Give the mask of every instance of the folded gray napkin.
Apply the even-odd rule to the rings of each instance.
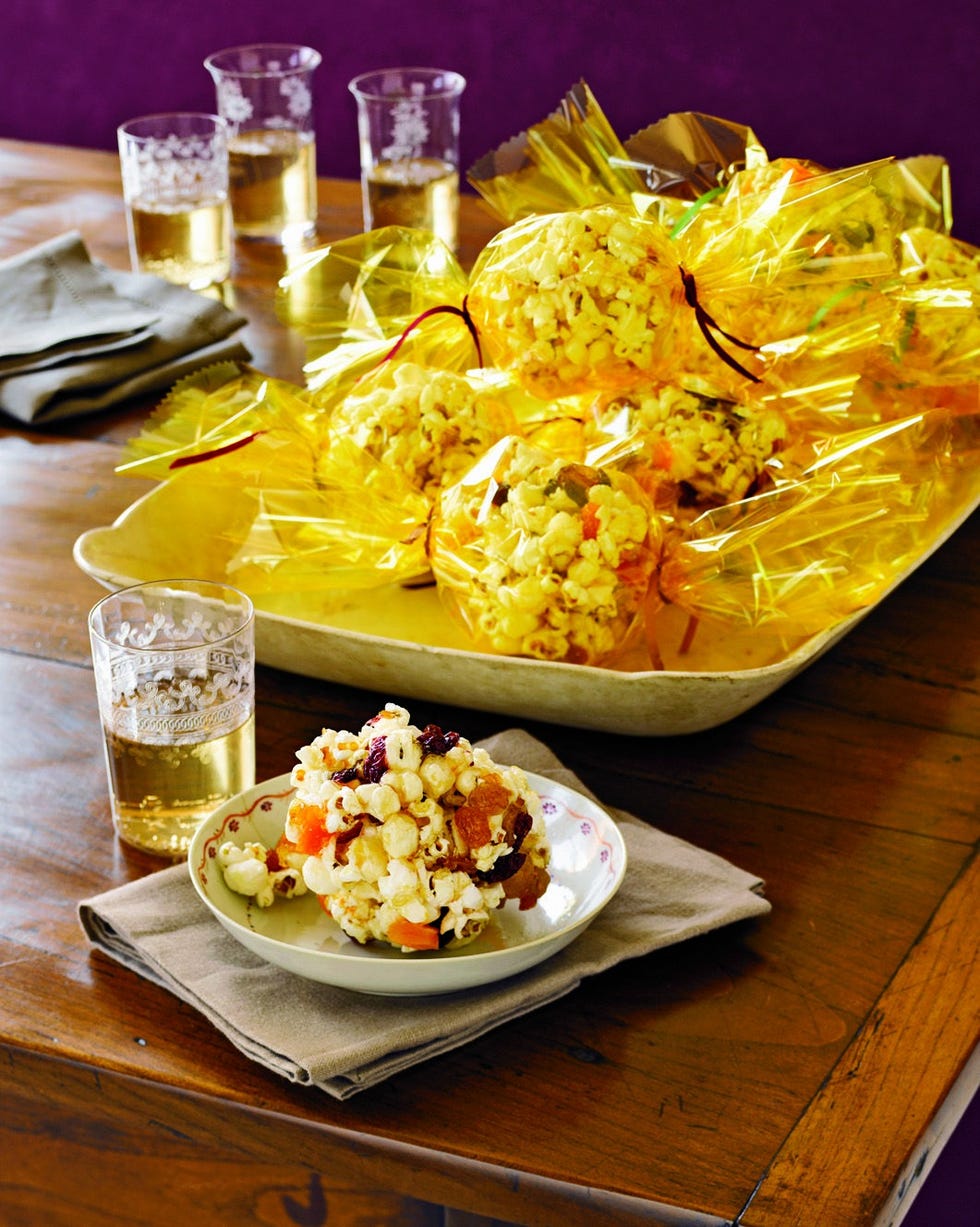
[[[84,931],[98,948],[197,1008],[244,1054],[294,1082],[314,1085],[341,1100],[417,1063],[435,1057],[574,990],[583,979],[619,963],[741,919],[766,914],[771,906],[760,894],[763,882],[719,857],[659,831],[623,811],[609,810],[623,834],[629,859],[621,890],[582,935],[550,960],[502,982],[447,995],[416,998],[368,996],[306,980],[262,961],[227,934],[196,896],[185,865],[165,869],[80,903],[79,914]],[[513,763],[587,794],[581,782],[540,742],[521,730],[510,730],[482,743],[498,763]]]
[[[248,321],[217,300],[171,284],[153,275],[115,271],[92,261],[80,234],[71,231],[0,263],[0,408],[22,421],[39,423],[96,412],[133,397],[167,388],[194,369],[225,359],[249,360],[249,350],[232,335]]]

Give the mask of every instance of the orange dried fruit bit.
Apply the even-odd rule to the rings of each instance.
[[[453,826],[462,838],[468,848],[479,848],[488,843],[491,837],[491,830],[488,818],[477,810],[471,809],[469,805],[464,805],[457,810],[453,817]]]
[[[497,774],[489,773],[476,786],[467,801],[467,807],[477,803],[480,811],[488,816],[502,812],[510,804],[510,792]]]
[[[333,841],[334,836],[323,828],[310,827],[302,831],[296,845],[299,852],[311,855],[318,855]]]
[[[386,936],[390,944],[417,950],[428,950],[439,949],[439,933],[435,925],[412,922],[402,917],[397,917],[388,928]]]
[[[503,886],[505,898],[519,900],[519,910],[527,910],[535,905],[538,899],[545,893],[550,881],[550,876],[547,870],[534,864],[528,857],[515,874],[503,882]]]
[[[266,858],[267,869],[272,873],[289,867],[289,857],[298,851],[296,844],[289,840],[284,832],[278,840],[275,846],[267,851]]]
[[[288,813],[290,821],[298,830],[295,847],[298,852],[316,856],[333,837],[326,829],[324,811],[318,806],[293,802]]]
[[[504,812],[510,802],[510,793],[497,775],[490,774],[479,782],[464,804],[453,815],[453,825],[469,848],[480,848],[491,840],[490,816]]]

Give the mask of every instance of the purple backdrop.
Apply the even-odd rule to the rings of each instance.
[[[458,70],[467,77],[461,142],[464,167],[552,110],[569,87],[584,78],[622,138],[673,111],[696,110],[751,125],[771,156],[798,155],[839,167],[891,155],[941,154],[951,167],[954,234],[980,246],[980,156],[976,128],[980,118],[980,8],[975,0],[940,0],[936,3],[884,0],[824,0],[811,8],[774,0],[494,0],[263,0],[6,0],[0,16],[0,136],[115,150],[115,127],[128,117],[160,110],[212,110],[215,96],[202,59],[222,47],[257,41],[306,42],[321,51],[325,60],[317,75],[315,105],[320,174],[357,176],[354,106],[345,83],[360,71],[400,64],[425,64]],[[978,1099],[908,1220],[917,1227],[956,1227],[976,1220]]]
[[[7,0],[0,18],[0,136],[113,149],[117,122],[154,110],[214,109],[213,89],[201,62],[205,55],[224,46],[263,40],[306,42],[323,52],[315,99],[320,174],[357,175],[353,101],[345,85],[356,72],[399,64],[426,64],[455,69],[467,76],[462,137],[464,166],[551,111],[569,87],[584,77],[622,138],[673,111],[697,110],[751,125],[771,156],[798,154],[838,167],[889,155],[942,154],[951,164],[955,234],[980,246],[980,162],[974,128],[980,117],[980,74],[976,65],[980,16],[976,0],[945,0],[934,4],[872,0],[825,0],[812,8],[764,0],[671,0],[495,0],[320,0]]]

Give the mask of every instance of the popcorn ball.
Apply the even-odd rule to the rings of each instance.
[[[724,397],[701,379],[680,377],[679,381],[654,386],[645,391],[609,398],[596,406],[587,434],[588,445],[608,451],[612,449],[629,456],[627,470],[650,492],[659,507],[672,497],[680,505],[701,509],[745,498],[756,486],[766,464],[788,436],[784,416],[764,403]]]
[[[897,271],[898,216],[887,196],[887,176],[872,165],[831,172],[801,159],[783,159],[736,173],[720,196],[704,203],[677,240],[687,262],[696,267],[698,287],[711,312],[716,335],[731,360],[742,364],[743,345],[755,350],[757,360],[766,361],[797,350],[851,349],[866,342],[861,337],[871,323],[863,318],[883,284]],[[689,344],[683,347],[688,370],[711,376],[725,377],[716,352],[707,345]],[[744,364],[757,379],[767,373],[754,359]],[[680,330],[690,332],[698,320],[680,320]],[[730,390],[741,386],[727,379]]]
[[[429,557],[443,596],[465,622],[478,644],[493,652],[573,663],[595,664],[609,660],[629,646],[642,626],[644,602],[659,550],[651,504],[637,484],[629,476],[563,460],[516,439],[504,440],[461,482],[443,492],[430,525]]]
[[[513,428],[512,416],[497,402],[460,375],[410,362],[389,361],[358,385],[331,413],[330,434],[348,438],[379,462],[406,475],[417,489],[428,495],[462,475],[479,455]]]
[[[894,363],[907,372],[914,369],[918,377],[940,382],[966,380],[975,382],[980,368],[980,249],[951,236],[923,228],[914,228],[902,234],[901,287],[896,293],[897,311],[888,341]]]
[[[510,371],[532,392],[544,398],[568,395],[595,388],[621,389],[648,375],[661,363],[670,344],[670,325],[685,298],[677,258],[665,228],[655,219],[645,219],[615,206],[598,207],[528,218],[495,235],[478,259],[471,278],[468,305],[482,342],[494,363]]]
[[[421,729],[411,724],[408,711],[390,702],[357,732],[326,730],[298,752],[291,779],[295,789],[280,844],[265,855],[261,845],[225,846],[218,855],[230,888],[252,896],[264,907],[274,899],[266,871],[269,860],[285,869],[299,864],[301,881],[294,893],[309,889],[346,934],[358,943],[385,942],[406,951],[432,949],[469,942],[485,928],[494,910],[515,898],[522,910],[533,907],[549,885],[549,853],[540,800],[520,768],[496,764],[488,753],[459,735],[431,724]]]
[[[217,859],[226,883],[231,890],[253,898],[260,907],[268,907],[278,898],[295,898],[307,893],[301,872],[302,859],[284,849],[268,849],[256,840],[241,846],[226,841],[218,850]]]

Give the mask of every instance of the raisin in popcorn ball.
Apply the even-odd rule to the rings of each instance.
[[[602,398],[587,421],[587,445],[625,462],[625,467],[653,497],[656,507],[670,511],[672,504],[698,513],[707,508],[740,500],[756,490],[769,461],[788,437],[784,415],[760,398],[726,396],[703,378],[692,376],[618,396]]]
[[[541,814],[541,801],[520,768],[496,764],[488,753],[457,734],[431,725],[421,729],[411,724],[407,710],[390,703],[357,732],[327,730],[298,752],[291,779],[295,787],[278,856],[301,861],[303,882],[348,936],[359,943],[381,941],[406,950],[434,949],[471,940],[483,930],[495,909],[516,898],[522,910],[534,906],[549,884],[549,849]]]
[[[630,477],[553,457],[517,438],[503,441],[459,483],[443,492],[430,525],[429,558],[443,597],[468,628],[479,647],[498,653],[580,664],[605,663],[630,646],[642,626],[645,599],[660,547],[650,501]]]
[[[460,375],[410,362],[389,361],[370,375],[333,410],[329,427],[333,435],[348,438],[378,461],[405,474],[415,488],[430,496],[444,484],[459,478],[486,449],[513,429],[512,415],[500,404]]]
[[[644,219],[612,205],[599,207],[529,218],[496,235],[484,249],[473,270],[467,302],[474,324],[493,363],[511,372],[530,391],[545,398],[569,395],[597,387],[626,388],[662,363],[669,348],[671,327],[685,298],[677,258],[665,229],[655,219]]]

